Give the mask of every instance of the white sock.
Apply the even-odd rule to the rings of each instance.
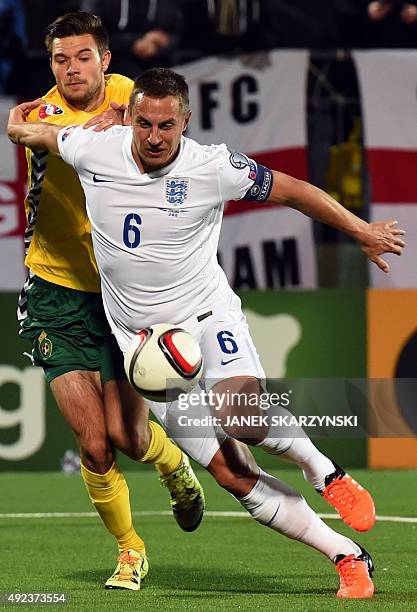
[[[331,460],[318,450],[314,445],[309,438],[294,438],[290,447],[284,452],[280,454],[280,458],[286,461],[297,464],[302,470],[305,478],[316,490],[323,491],[325,487],[325,478],[336,470]]]
[[[251,515],[258,522],[292,539],[297,540],[316,549],[334,562],[338,555],[362,554],[360,548],[350,539],[334,531],[324,523],[308,505],[302,496],[290,486],[260,469],[259,479],[249,494],[242,498],[237,498],[240,503]]]
[[[306,435],[302,428],[297,426],[292,426],[285,431],[292,437],[274,438],[268,437],[257,445],[265,450],[269,454],[279,455],[281,459],[298,465],[303,472],[305,478],[312,486],[322,492],[325,487],[325,478],[336,470],[330,459],[320,452]],[[291,416],[289,412],[282,408],[280,414]]]

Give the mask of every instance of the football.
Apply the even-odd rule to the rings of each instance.
[[[173,401],[182,393],[187,393],[192,389],[201,377],[203,366],[202,354],[197,340],[188,332],[171,324],[157,324],[139,330],[132,339],[125,355],[124,363],[126,374],[131,385],[144,397],[158,402]]]

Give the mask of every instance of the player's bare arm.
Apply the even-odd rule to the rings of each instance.
[[[289,206],[301,212],[315,220],[329,225],[351,236],[360,244],[363,251],[371,261],[375,263],[383,272],[389,272],[389,264],[380,257],[383,253],[392,253],[400,256],[406,243],[400,238],[405,234],[404,230],[397,227],[397,221],[392,220],[373,223],[369,223],[353,214],[336,201],[328,194],[315,186],[280,172],[273,171],[274,179],[269,201],[273,203]]]
[[[62,129],[62,126],[57,126],[45,123],[28,123],[24,122],[16,123],[9,121],[7,128],[7,134],[10,140],[15,144],[24,145],[31,149],[40,150],[47,150],[59,156],[59,151],[57,141],[58,132]]]
[[[39,98],[29,102],[25,102],[14,107],[10,110],[7,128],[7,134],[10,140],[15,144],[24,145],[31,149],[48,150],[53,153],[59,155],[57,140],[57,136],[62,127],[40,122],[32,123],[25,122],[29,113],[43,103],[43,99]]]

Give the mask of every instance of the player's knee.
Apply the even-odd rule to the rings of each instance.
[[[147,452],[149,445],[149,432],[147,427],[140,429],[135,428],[128,432],[117,430],[109,431],[109,437],[115,447],[131,459],[138,462]]]
[[[220,486],[233,494],[238,482],[239,478],[232,472],[226,467],[221,468],[216,470],[212,473],[215,479]]]
[[[224,464],[215,464],[209,466],[209,470],[219,485],[226,490],[237,497],[241,497],[247,494],[257,481],[258,475],[250,465],[240,465],[238,469],[232,469],[228,466]]]
[[[90,441],[86,441],[80,444],[81,457],[83,465],[89,470],[95,473],[104,473],[108,471],[114,462],[114,453],[108,440],[92,440]]]

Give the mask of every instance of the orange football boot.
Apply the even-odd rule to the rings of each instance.
[[[372,528],[375,522],[375,508],[373,500],[369,492],[358,483],[338,465],[334,463],[336,470],[325,478],[325,489],[321,494],[337,511],[344,522],[352,528],[358,531],[366,531]]]
[[[350,555],[347,556],[339,555],[336,560],[336,569],[339,575],[340,581],[340,587],[337,593],[337,598],[350,598],[354,599],[367,598],[371,598],[374,593],[374,586],[371,578],[374,568],[371,556],[367,551],[360,547],[362,552],[360,556]]]

